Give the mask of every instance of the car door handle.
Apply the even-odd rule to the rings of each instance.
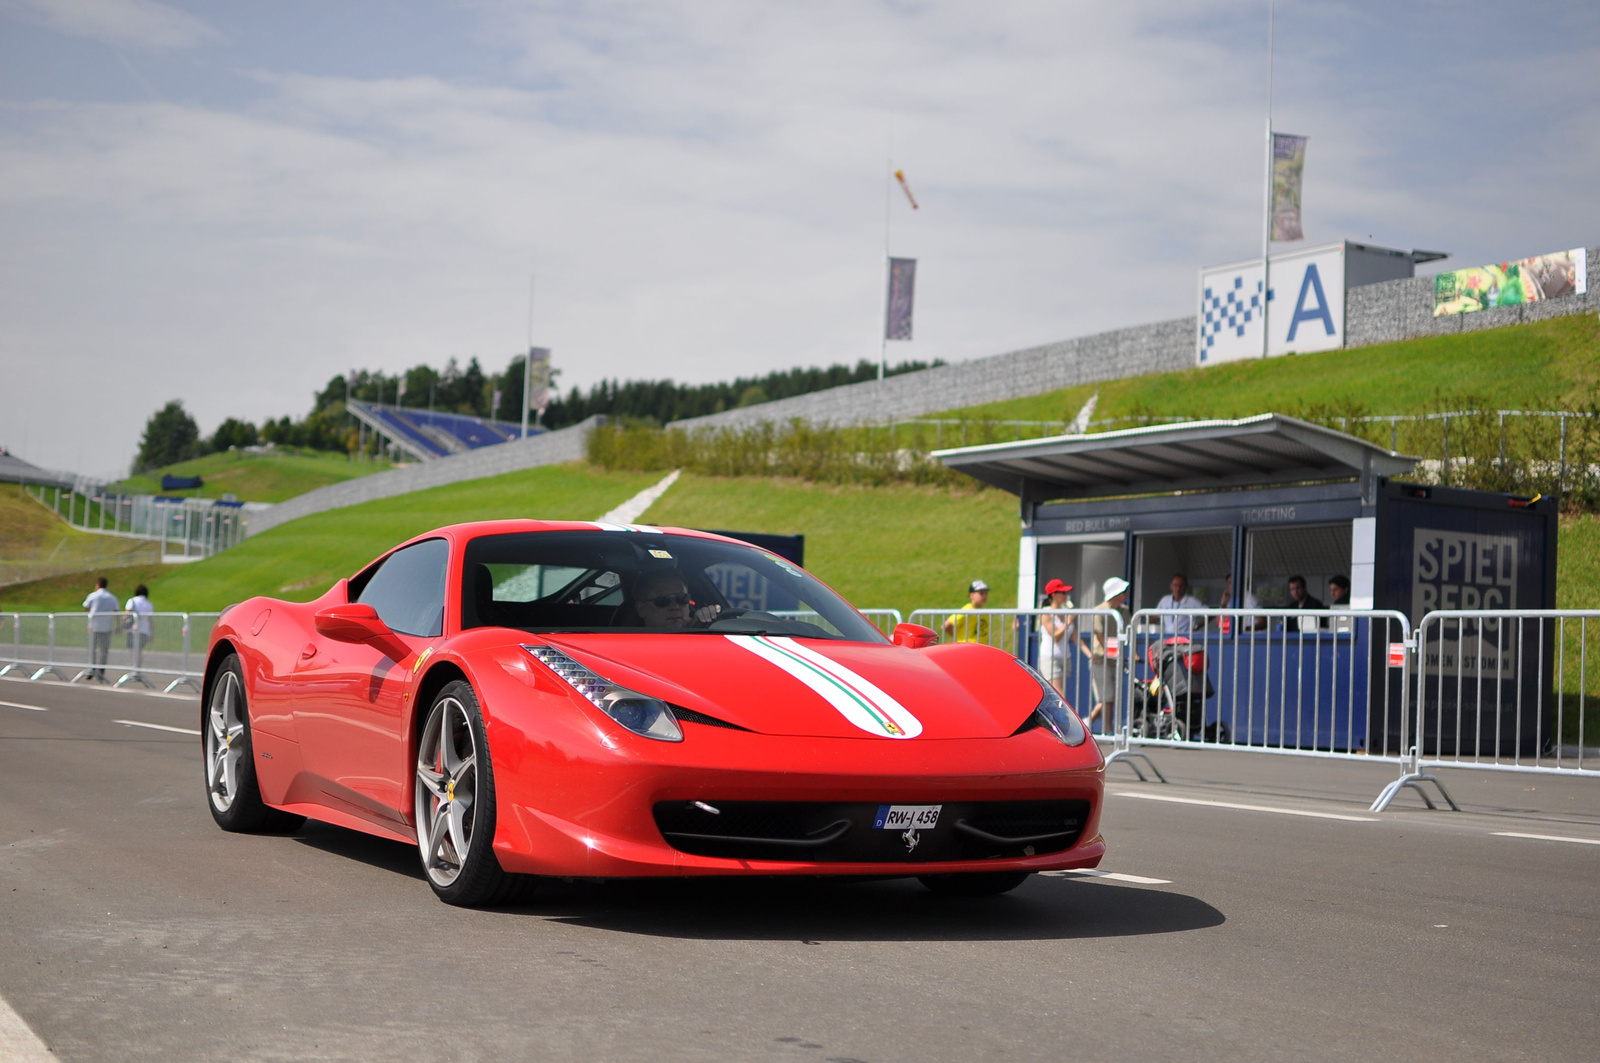
[[[308,643],[301,652],[300,657],[302,661],[310,659],[316,655],[318,651],[317,646],[313,643]]]

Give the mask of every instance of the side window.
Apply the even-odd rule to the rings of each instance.
[[[431,637],[441,635],[449,544],[443,539],[431,539],[406,547],[387,558],[359,591],[356,600],[372,606],[386,625],[394,631],[417,636]]]

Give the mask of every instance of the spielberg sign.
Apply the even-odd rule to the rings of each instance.
[[[1418,528],[1414,532],[1412,568],[1412,616],[1415,621],[1434,610],[1507,610],[1516,608],[1518,540],[1513,536]],[[1486,680],[1515,679],[1517,666],[1517,626],[1494,619],[1445,620],[1424,648],[1422,666],[1429,675],[1480,676]]]

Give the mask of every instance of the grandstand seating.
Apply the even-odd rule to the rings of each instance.
[[[396,446],[420,460],[427,460],[503,443],[521,437],[521,425],[467,415],[357,401],[348,403],[350,412],[374,431],[390,439]],[[529,435],[543,431],[530,427]]]

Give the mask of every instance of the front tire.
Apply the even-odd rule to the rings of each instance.
[[[214,675],[207,706],[202,711],[201,724],[208,809],[221,829],[231,832],[288,831],[300,827],[305,818],[271,808],[262,801],[256,777],[247,699],[244,688],[242,666],[236,653],[226,657]]]
[[[416,770],[414,807],[419,850],[425,874],[434,893],[445,903],[467,907],[499,903],[511,897],[517,879],[501,869],[492,847],[496,821],[495,788],[485,729],[477,699],[469,683],[457,680],[446,685],[433,702],[421,732]]]
[[[1015,872],[984,872],[918,876],[919,881],[927,888],[936,893],[951,896],[975,897],[994,896],[1008,892],[1022,885],[1030,876],[1031,872],[1019,871]]]

